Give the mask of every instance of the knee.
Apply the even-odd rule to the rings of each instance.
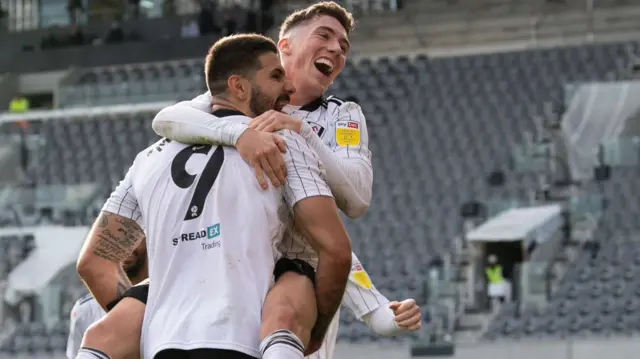
[[[277,326],[281,328],[286,328],[293,329],[295,325],[297,325],[302,317],[300,310],[297,310],[292,302],[285,299],[286,300],[280,300],[272,305],[265,314],[265,318],[264,319],[272,324]]]
[[[261,339],[275,331],[281,329],[285,329],[289,330],[299,337],[305,344],[308,342],[311,330],[314,326],[317,314],[315,305],[297,305],[289,298],[285,297],[273,302],[267,307],[264,308],[263,316],[263,320],[261,328]]]

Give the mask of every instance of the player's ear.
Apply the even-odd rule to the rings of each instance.
[[[277,46],[280,53],[286,55],[290,55],[291,53],[290,41],[289,38],[284,37],[286,38],[281,38],[278,42]]]
[[[233,75],[228,78],[228,87],[230,92],[236,97],[241,100],[246,100],[249,92],[250,92],[247,82],[244,78],[238,75]]]

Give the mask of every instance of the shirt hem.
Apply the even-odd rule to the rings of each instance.
[[[156,346],[151,352],[151,356],[145,356],[144,359],[153,359],[160,351],[170,349],[184,350],[205,349],[216,349],[237,351],[256,358],[260,358],[260,352],[256,350],[237,343],[204,341],[200,341],[196,342],[191,342],[187,343],[179,342],[169,342],[159,346]]]

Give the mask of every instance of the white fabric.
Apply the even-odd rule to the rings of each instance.
[[[76,302],[70,314],[70,327],[66,350],[66,355],[68,359],[75,359],[81,346],[84,335],[89,326],[99,320],[107,314],[104,311],[90,293]]]
[[[466,237],[470,241],[517,241],[522,240],[526,242],[535,241],[542,242],[551,236],[553,232],[560,228],[562,224],[562,209],[560,205],[554,204],[550,205],[509,209],[501,213],[469,232]]]
[[[294,106],[286,106],[283,111],[304,120],[301,134],[316,152],[327,172],[327,179],[334,195],[338,206],[346,215],[353,218],[361,216],[367,209],[371,201],[373,174],[371,162],[371,153],[368,147],[368,132],[365,118],[360,107],[352,102],[346,102],[330,97],[314,108]],[[190,101],[182,102],[164,109],[157,114],[153,122],[153,128],[158,135],[187,143],[233,145],[246,128],[225,119],[218,119],[211,115],[211,96],[206,92]],[[358,127],[357,145],[339,145],[336,139],[336,131],[339,123],[355,123]]]
[[[354,316],[360,320],[364,320],[367,325],[378,334],[386,329],[375,326],[380,321],[372,322],[364,319],[377,310],[388,306],[389,300],[380,293],[371,282],[370,278],[356,255],[352,252],[352,264],[351,271],[343,299],[342,305],[350,309]],[[334,317],[330,325],[321,348],[315,353],[309,356],[310,359],[332,359],[335,350],[339,326],[339,310]],[[393,313],[389,310],[391,313],[391,320],[393,321]]]
[[[291,208],[299,200],[317,195],[331,196],[314,154],[299,135],[285,130],[283,136],[289,148],[285,160],[291,178],[282,189],[261,190],[254,177],[252,170],[235,149],[228,147],[189,146],[173,141],[161,140],[139,154],[123,180],[102,209],[134,219],[146,232],[149,263],[150,290],[144,320],[142,336],[144,358],[150,359],[163,349],[177,349],[214,348],[238,351],[259,358],[259,331],[263,301],[272,283],[272,273],[275,262],[273,245],[282,236],[283,220],[289,211],[284,202]],[[213,175],[202,175],[204,167],[220,149],[224,152],[224,160],[218,176],[210,189],[204,188],[199,197],[193,195],[198,187]],[[247,123],[248,117],[230,115],[229,120]],[[176,158],[184,158],[191,152],[196,152],[181,166]],[[178,187],[177,182],[191,182],[190,186]],[[186,172],[179,174],[180,167],[186,167]]]
[[[508,280],[504,280],[496,283],[488,283],[488,295],[491,297],[504,297],[508,300],[510,298],[511,288],[511,284]]]
[[[316,152],[327,171],[328,182],[336,199],[338,207],[348,216],[354,218],[362,216],[369,207],[372,195],[373,171],[371,161],[371,153],[368,147],[368,131],[366,121],[360,106],[352,102],[344,102],[338,99],[330,97],[316,110],[310,112],[292,107],[285,107],[284,111],[296,117],[304,119],[301,134]],[[340,145],[336,139],[336,133],[339,123],[358,124],[358,145]]]
[[[211,101],[211,97],[207,94],[203,94],[190,101],[184,101],[172,106],[169,106],[161,110],[155,117],[152,126],[155,132],[161,136],[172,139],[191,144],[210,144],[230,146],[235,146],[237,140],[240,136],[248,127],[245,123],[216,117],[210,114],[212,108]]]

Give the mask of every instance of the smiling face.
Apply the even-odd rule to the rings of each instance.
[[[292,83],[286,76],[283,68],[276,53],[267,53],[262,55],[259,59],[261,65],[260,70],[256,71],[254,78],[250,81],[251,87],[250,107],[254,116],[258,116],[269,110],[274,109],[279,111],[290,102],[290,96],[296,91]]]
[[[337,19],[327,15],[321,15],[294,29],[286,40],[281,42],[282,62],[287,74],[292,80],[299,91],[303,91],[313,98],[320,97],[344,68],[346,56],[350,48],[346,30]]]
[[[350,49],[350,43],[347,37],[353,27],[353,16],[335,2],[321,2],[291,14],[282,24],[278,46],[282,63],[287,75],[293,82],[297,91],[292,100],[296,104],[301,105],[309,102],[321,96],[344,68],[346,57]]]

